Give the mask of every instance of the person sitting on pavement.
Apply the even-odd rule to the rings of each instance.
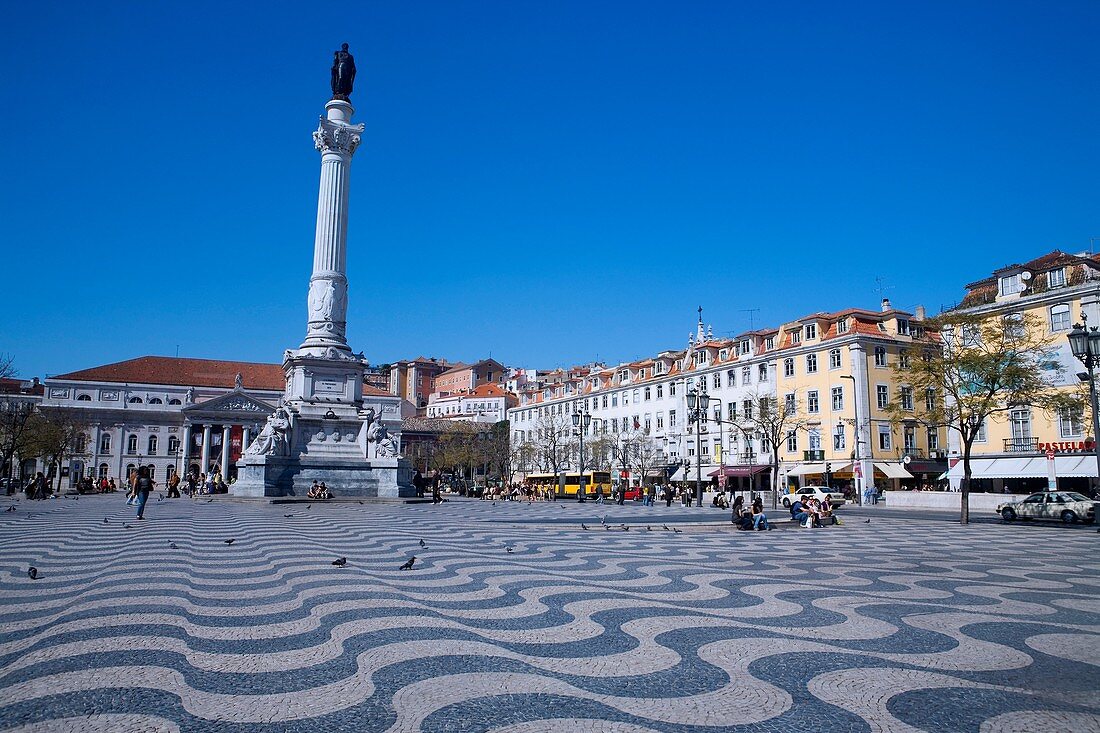
[[[753,522],[751,514],[744,509],[744,497],[740,495],[733,500],[731,521],[741,530],[748,530],[752,528]]]
[[[752,503],[751,511],[752,525],[754,530],[770,530],[771,526],[764,511],[762,498],[758,496]]]
[[[790,512],[793,519],[806,527],[811,526],[812,516],[809,512],[801,499],[796,499],[790,506]]]

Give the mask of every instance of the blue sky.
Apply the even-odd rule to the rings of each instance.
[[[359,69],[353,101],[367,132],[353,164],[349,248],[349,340],[375,364],[421,354],[468,360],[490,354],[505,363],[542,368],[599,358],[613,362],[684,345],[700,304],[718,335],[846,306],[876,307],[883,291],[902,309],[924,303],[932,312],[962,296],[962,286],[999,266],[1059,249],[1083,252],[1100,233],[1100,3],[421,2],[411,3],[19,3],[8,8],[1,33],[0,240],[6,270],[0,344],[26,376],[52,374],[150,353],[274,362],[304,337],[319,164],[310,136],[327,98],[331,51],[349,41]]]

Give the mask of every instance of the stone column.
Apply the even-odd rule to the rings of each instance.
[[[346,100],[331,100],[326,105],[326,116],[321,118],[318,130],[313,133],[315,147],[322,155],[316,227],[314,260],[308,299],[308,319],[307,336],[301,347],[304,352],[319,355],[329,348],[350,352],[346,339],[347,286],[346,269],[346,247],[350,169],[351,158],[359,144],[364,126],[349,123],[355,110]]]
[[[201,456],[200,471],[205,474],[209,474],[210,462],[210,446],[212,431],[212,426],[208,424],[203,424],[203,440],[201,452]]]
[[[248,426],[242,426],[242,438],[241,453],[243,454],[251,444],[251,428]]]
[[[182,441],[180,449],[182,457],[180,472],[181,477],[186,475],[189,467],[189,460],[192,436],[190,423],[185,423],[182,432]]]
[[[220,463],[222,479],[227,482],[229,477],[228,472],[228,465],[230,457],[230,447],[231,425],[223,425],[222,432],[223,441],[222,446],[221,459]]]

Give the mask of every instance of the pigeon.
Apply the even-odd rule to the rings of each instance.
[[[4,511],[8,512],[12,512],[16,510],[16,505],[12,504]]]
[[[38,577],[38,571],[36,567],[30,566],[27,572],[29,578],[35,581]]]
[[[514,551],[514,548],[510,546],[506,546],[506,552],[511,553],[515,552]]]
[[[424,540],[423,539],[419,539],[419,544],[422,548],[427,547],[427,546]]]
[[[127,529],[131,529],[132,527],[133,526],[127,523],[122,526]]]
[[[605,530],[606,531],[610,531],[611,527],[607,525],[603,525]]]
[[[360,500],[358,503],[361,505],[364,505],[364,502]]]
[[[662,525],[663,529],[666,531],[671,531],[669,527],[666,525]]]
[[[344,567],[347,565],[347,561],[346,557],[341,557],[334,560],[331,564],[334,566],[340,567]]]
[[[647,525],[646,529],[648,530],[646,531],[653,531],[651,526]]]
[[[581,525],[582,530],[588,531],[589,527],[583,523]]]
[[[673,532],[678,534],[683,532],[678,528],[673,528]]]
[[[606,524],[606,520],[607,518],[605,514],[602,518],[601,516],[601,524]]]
[[[411,557],[403,564],[399,568],[399,570],[411,570],[417,557],[413,556],[409,556]]]
[[[630,529],[628,525],[625,525],[625,523],[621,523],[620,526],[621,529],[625,531],[627,531]]]
[[[871,521],[869,518],[865,520],[865,523],[871,523]]]
[[[231,545],[236,541],[234,540],[236,539],[233,538],[224,540],[222,541],[227,545]]]
[[[312,504],[308,504],[307,506],[307,510],[311,509]]]
[[[565,509],[565,505],[563,504],[559,504],[559,508],[564,510]]]
[[[295,515],[291,514],[283,514],[284,518],[291,518]]]
[[[169,546],[171,550],[172,549],[175,550],[175,549],[179,549],[176,543],[172,542]]]
[[[211,499],[209,499],[205,502],[207,503],[211,503],[215,500]]]
[[[105,517],[103,518],[103,522],[105,525],[110,523],[107,517]]]

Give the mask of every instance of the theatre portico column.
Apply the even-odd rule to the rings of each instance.
[[[222,425],[222,447],[220,463],[220,471],[223,481],[227,482],[229,478],[228,467],[230,456],[230,447],[231,425]]]
[[[247,450],[251,442],[251,428],[248,426],[242,426],[242,434],[241,453]]]
[[[185,423],[182,432],[182,443],[179,450],[182,454],[182,461],[180,471],[181,477],[186,476],[189,469],[189,464],[191,444],[192,439],[190,423]]]
[[[209,474],[210,464],[210,445],[212,433],[211,425],[203,424],[203,437],[200,468],[201,472],[205,474]]]

